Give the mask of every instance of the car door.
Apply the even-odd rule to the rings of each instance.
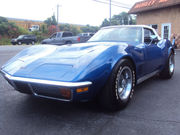
[[[54,33],[50,38],[50,44],[56,44],[56,39],[57,33]]]
[[[147,74],[158,71],[158,70],[160,67],[162,63],[162,52],[161,48],[157,45],[159,41],[158,40],[157,36],[151,29],[145,28],[144,29],[144,38],[145,50],[145,54],[146,70],[146,74]]]
[[[25,35],[22,40],[22,43],[26,43],[27,45],[28,41],[28,35]]]
[[[70,32],[64,32],[62,36],[62,40],[64,44],[70,43],[74,43],[72,36],[72,33]]]
[[[26,41],[24,41],[28,44],[31,43],[31,35],[27,35],[26,37]]]
[[[56,35],[55,42],[54,40],[55,43],[54,44],[58,45],[62,45],[63,44],[62,39],[62,33],[60,32],[59,31]]]

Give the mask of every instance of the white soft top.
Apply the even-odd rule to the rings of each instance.
[[[133,28],[131,27],[143,28],[147,28],[152,30],[157,36],[160,41],[161,39],[161,38],[158,34],[155,29],[147,25],[116,25],[112,26],[103,27],[100,29],[104,29],[115,28],[119,28],[126,27]]]

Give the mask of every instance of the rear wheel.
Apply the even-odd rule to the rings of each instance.
[[[103,91],[102,89],[100,96],[99,95],[100,102],[103,107],[113,111],[118,110],[125,107],[129,102],[132,97],[134,91],[135,81],[135,74],[134,69],[130,61],[126,59],[124,59],[122,60],[116,64],[104,89]]]
[[[165,66],[165,67],[161,73],[160,72],[160,77],[165,79],[169,79],[173,76],[174,72],[175,64],[175,58],[173,57],[175,57],[173,52],[171,52],[169,58],[168,56],[168,61]]]
[[[70,41],[68,41],[64,44],[72,44],[72,42]]]

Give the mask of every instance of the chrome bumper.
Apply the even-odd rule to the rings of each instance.
[[[56,86],[67,87],[79,87],[88,86],[92,84],[93,83],[89,81],[79,82],[67,82],[55,81],[49,80],[35,79],[29,78],[19,77],[15,77],[10,75],[6,73],[1,70],[2,73],[5,77],[6,78],[12,81],[17,81],[30,83],[34,83],[43,84]]]
[[[2,73],[4,77],[15,89],[19,91],[20,89],[17,87],[20,86],[25,87],[27,91],[27,88],[34,96],[46,98],[51,99],[63,101],[72,101],[73,99],[73,97],[70,97],[72,98],[70,99],[64,99],[51,96],[37,93],[35,90],[34,88],[33,90],[32,84],[43,85],[43,84],[50,87],[54,86],[52,87],[64,88],[68,88],[72,89],[74,88],[83,87],[92,85],[92,82],[88,81],[80,82],[69,82],[53,81],[49,80],[35,79],[30,78],[18,77],[12,76],[1,70],[0,72]],[[71,89],[71,92],[72,96],[73,96],[73,89],[72,91]],[[20,85],[17,85],[17,82],[20,82]]]

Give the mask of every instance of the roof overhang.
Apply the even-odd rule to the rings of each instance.
[[[138,2],[132,7],[128,13],[131,14],[137,14],[143,12],[154,10],[163,8],[167,8],[168,7],[180,5],[180,0],[143,0],[145,1]]]

